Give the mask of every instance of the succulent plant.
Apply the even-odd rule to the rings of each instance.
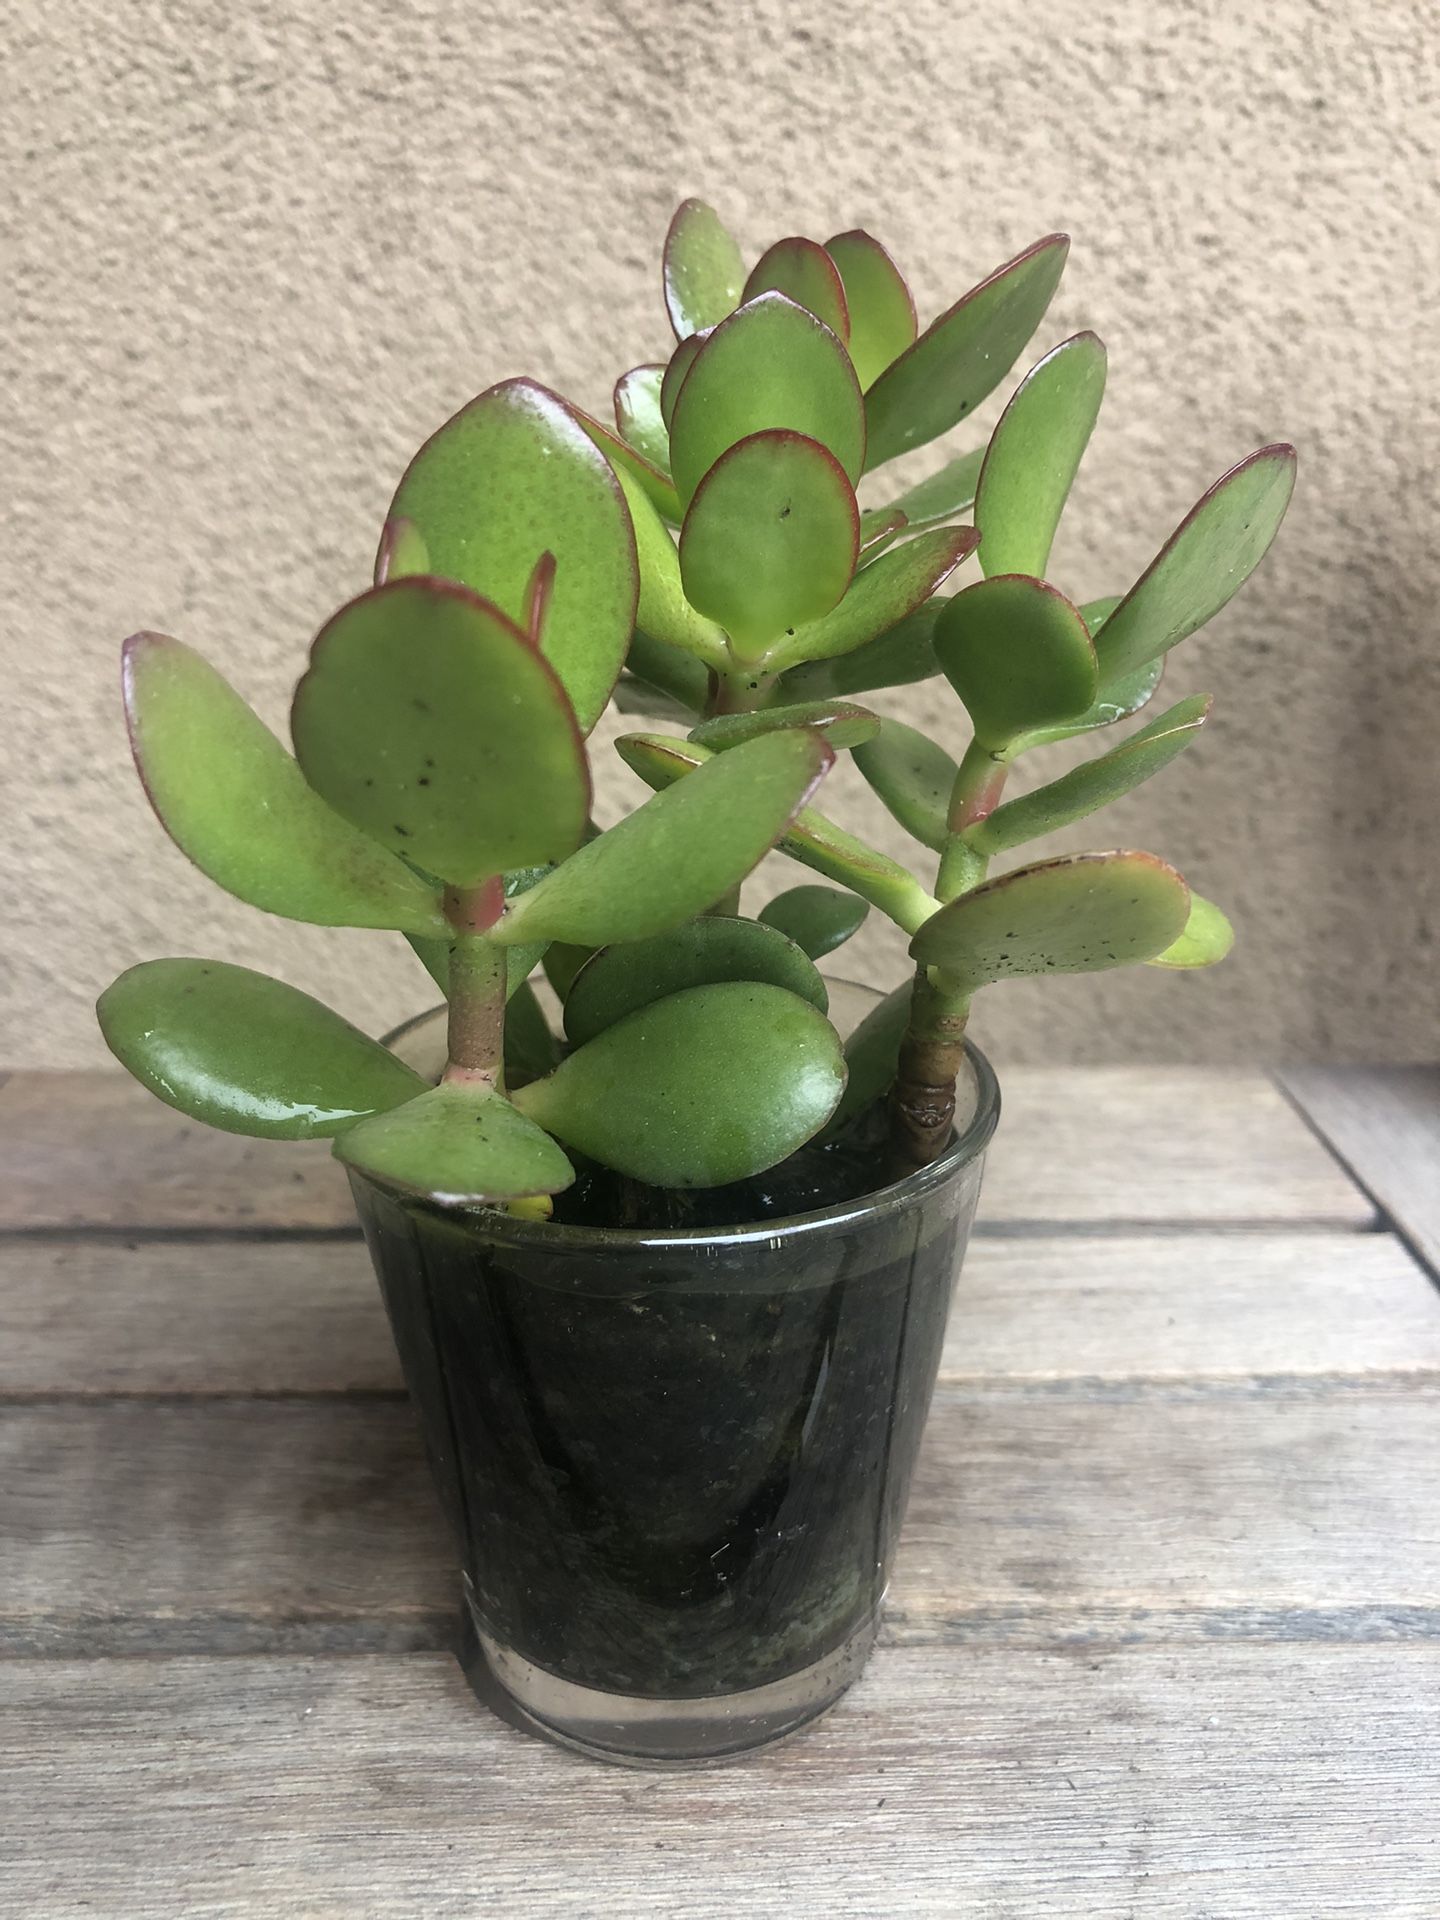
[[[1024,376],[991,436],[897,497],[862,509],[856,490],[882,464],[949,433],[1006,378],[1042,320],[1062,273],[1069,242],[1051,234],[997,270],[921,332],[906,281],[868,233],[779,241],[751,268],[710,208],[687,200],[669,228],[662,267],[675,350],[616,383],[613,429],[527,379],[492,386],[433,434],[401,477],[380,537],[374,584],[322,626],[293,702],[293,758],[213,669],[178,641],[143,633],[125,643],[124,692],[136,761],[159,818],[196,865],[242,900],[298,920],[402,932],[448,998],[448,1066],[435,1087],[308,995],[225,962],[177,959],[135,966],[101,996],[100,1025],[120,1060],[167,1102],[214,1125],[271,1137],[328,1136],[348,1166],[433,1200],[544,1211],[581,1176],[632,1220],[635,1191],[725,1187],[862,1137],[846,1178],[872,1186],[935,1157],[950,1139],[965,1026],[978,988],[1023,974],[1212,965],[1232,941],[1226,918],[1154,854],[1104,850],[990,871],[993,860],[1128,793],[1192,743],[1210,711],[1207,697],[1186,698],[1074,771],[1006,800],[1006,775],[1023,752],[1128,720],[1154,698],[1168,651],[1225,606],[1270,547],[1294,486],[1294,451],[1263,446],[1212,486],[1125,595],[1079,607],[1045,578],[1056,527],[1101,405],[1106,352],[1091,332],[1063,341]],[[815,961],[851,936],[872,906],[898,925],[915,963],[914,979],[882,1001],[842,1049]],[[845,751],[886,808],[937,860],[925,878],[865,844],[811,806],[815,785]],[[594,828],[586,738],[613,696],[622,710],[683,727],[623,736],[618,751],[655,793],[615,827]],[[957,700],[936,699],[939,741],[857,703],[855,695],[933,678]],[[820,876],[743,917],[740,885],[775,845]],[[560,1013],[557,1031],[530,982],[542,966]],[[938,591],[973,556],[980,577],[947,596]]]

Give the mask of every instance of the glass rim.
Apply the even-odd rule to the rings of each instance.
[[[967,1036],[963,1052],[975,1079],[975,1107],[964,1127],[938,1159],[897,1181],[854,1199],[816,1210],[764,1220],[702,1229],[657,1229],[585,1226],[530,1219],[485,1207],[445,1207],[425,1196],[408,1193],[395,1196],[459,1222],[485,1213],[490,1237],[521,1248],[565,1252],[611,1250],[630,1253],[687,1251],[709,1246],[784,1242],[864,1219],[868,1221],[900,1212],[976,1163],[986,1149],[998,1123],[1001,1101],[998,1078],[985,1053]],[[423,1025],[445,1016],[443,1004],[411,1017],[385,1035],[381,1044],[391,1048]],[[352,1168],[351,1175],[387,1193],[393,1190]]]

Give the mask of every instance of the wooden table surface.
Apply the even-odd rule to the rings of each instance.
[[[594,1765],[521,1735],[476,1705],[453,1658],[457,1580],[344,1183],[323,1150],[239,1142],[192,1127],[116,1076],[13,1074],[0,1090],[0,1912],[27,1920],[356,1916],[905,1916],[1437,1920],[1440,1892],[1440,1069],[1257,1072],[1115,1069],[1011,1072],[880,1646],[862,1683],[815,1729],[740,1766],[663,1776]]]

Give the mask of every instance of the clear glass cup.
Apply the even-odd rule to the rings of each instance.
[[[782,1220],[695,1232],[596,1229],[522,1220],[492,1209],[446,1210],[352,1174],[352,1187],[437,1482],[460,1546],[465,1600],[488,1671],[530,1726],[595,1756],[636,1765],[685,1765],[731,1758],[789,1733],[828,1708],[859,1674],[873,1642],[999,1097],[989,1064],[972,1048],[962,1082],[959,1133],[934,1165],[858,1201]],[[391,1043],[423,1069],[444,1041],[439,1013],[403,1028]],[[836,985],[833,1012],[848,1027],[875,996]]]

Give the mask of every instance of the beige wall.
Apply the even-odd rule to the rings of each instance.
[[[665,349],[655,258],[670,206],[688,191],[713,198],[753,250],[782,233],[868,224],[893,246],[930,313],[1032,237],[1060,225],[1075,235],[1071,271],[1035,349],[1093,325],[1111,347],[1111,390],[1054,569],[1078,598],[1124,586],[1199,490],[1249,447],[1283,434],[1301,446],[1301,489],[1280,545],[1246,595],[1173,662],[1169,697],[1206,686],[1218,696],[1212,734],[1192,754],[1070,844],[1150,844],[1232,908],[1242,933],[1235,959],[1211,977],[1135,975],[994,989],[978,1024],[1001,1058],[1404,1056],[1436,1052],[1440,522],[1437,512],[1437,20],[1430,0],[1003,0],[736,0],[733,5],[554,0],[171,5],[11,2],[3,67],[8,400],[0,426],[9,510],[3,547],[5,949],[0,1061],[77,1065],[100,1057],[89,1006],[114,971],[156,952],[216,952],[284,974],[377,1028],[425,997],[425,982],[397,939],[285,926],[218,896],[162,839],[129,768],[115,694],[118,640],[140,625],[172,630],[205,649],[275,723],[317,622],[364,581],[378,521],[407,450],[472,391],[524,370],[599,406],[615,372]],[[848,769],[827,804],[898,851],[902,842]],[[888,983],[904,966],[899,936],[868,927],[862,964]],[[603,797],[618,808],[627,780],[601,742]],[[898,708],[925,717],[932,693],[914,689]]]

